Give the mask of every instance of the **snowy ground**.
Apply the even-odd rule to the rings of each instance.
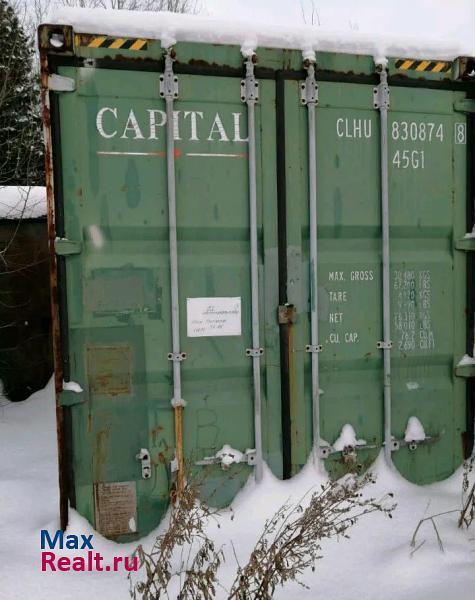
[[[445,548],[444,554],[439,550],[432,530],[426,525],[419,538],[427,542],[411,557],[409,542],[419,519],[426,515],[456,508],[460,505],[461,472],[441,484],[423,487],[414,486],[390,471],[379,461],[375,469],[379,480],[371,490],[372,496],[394,491],[398,506],[392,520],[375,513],[352,529],[350,540],[328,542],[323,548],[324,558],[318,562],[316,572],[305,577],[310,591],[294,585],[278,592],[276,598],[298,600],[324,598],[328,600],[372,599],[407,600],[448,600],[473,600],[475,580],[475,540],[475,532],[458,531],[455,514],[438,519],[439,529]],[[23,403],[0,406],[0,541],[0,598],[7,600],[55,600],[128,599],[128,585],[124,575],[117,573],[42,573],[40,567],[40,529],[56,530],[58,495],[57,489],[53,390],[52,383]],[[308,466],[303,473],[289,482],[278,482],[268,472],[260,490],[251,481],[234,503],[235,520],[224,515],[221,529],[212,532],[228,551],[223,576],[224,584],[231,579],[236,564],[229,545],[232,539],[241,562],[252,546],[266,518],[291,496],[298,499],[319,480],[312,468]],[[95,548],[111,560],[114,555],[125,555],[133,549],[133,545],[119,546],[94,534]],[[73,512],[69,530],[77,534],[91,532],[88,524]]]

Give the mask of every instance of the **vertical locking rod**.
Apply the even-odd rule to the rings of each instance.
[[[379,109],[380,119],[380,160],[381,182],[381,208],[382,230],[382,269],[383,291],[383,344],[379,345],[383,348],[384,389],[384,434],[385,456],[387,463],[391,463],[392,442],[391,429],[391,360],[390,356],[391,350],[391,336],[390,327],[391,323],[390,310],[390,259],[389,236],[389,202],[388,179],[388,110],[390,103],[386,65],[378,64],[377,69],[381,83],[374,89],[374,107]]]
[[[167,126],[166,130],[167,140],[167,181],[168,203],[169,233],[170,272],[171,280],[171,314],[172,336],[172,351],[168,356],[173,364],[173,396],[171,403],[175,412],[175,435],[177,474],[177,492],[179,493],[183,490],[184,476],[182,413],[185,403],[182,398],[181,385],[181,363],[185,356],[180,350],[180,328],[177,251],[176,198],[175,165],[174,120],[174,101],[178,96],[178,83],[173,71],[174,51],[169,49],[165,56],[165,71],[160,77],[160,96],[165,99],[166,105]]]
[[[254,66],[256,59],[254,54],[245,59],[246,73],[245,79],[241,83],[241,100],[247,104],[248,126],[248,159],[249,181],[250,231],[251,261],[251,299],[252,321],[252,339],[253,347],[252,352],[248,353],[253,362],[255,447],[256,453],[255,476],[257,482],[261,482],[263,475],[262,425],[261,404],[261,384],[260,361],[262,353],[260,346],[259,319],[259,296],[258,261],[257,214],[256,152],[255,121],[255,105],[258,99],[259,85],[254,76]]]
[[[319,353],[321,349],[319,342],[318,303],[318,278],[317,197],[316,158],[316,105],[318,101],[318,90],[315,78],[315,60],[308,59],[303,63],[307,73],[307,78],[301,86],[301,103],[307,106],[308,122],[308,152],[309,186],[310,251],[309,261],[310,271],[309,275],[310,285],[311,342],[306,349],[311,355],[312,420],[313,438],[313,455],[315,464],[319,464],[321,456],[320,392],[319,377]]]

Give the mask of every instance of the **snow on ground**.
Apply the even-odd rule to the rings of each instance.
[[[310,591],[293,584],[276,592],[277,600],[313,600],[318,597],[333,600],[379,600],[383,597],[392,600],[450,599],[473,600],[475,580],[475,541],[475,531],[462,531],[457,528],[457,514],[447,515],[436,520],[446,552],[439,551],[431,525],[423,526],[418,540],[426,542],[412,557],[409,543],[419,518],[460,506],[461,472],[438,484],[422,487],[411,484],[385,466],[381,457],[374,467],[378,482],[368,490],[374,497],[393,491],[398,505],[392,520],[376,513],[359,522],[352,531],[350,540],[325,542],[322,559],[318,561],[316,571],[304,577]],[[53,532],[57,527],[58,492],[57,487],[53,386],[51,381],[47,387],[22,403],[11,403],[0,407],[0,444],[2,455],[0,466],[0,548],[0,600],[119,600],[128,598],[128,584],[123,573],[42,573],[40,569],[40,531],[43,527]],[[261,487],[250,481],[234,502],[234,521],[227,511],[221,520],[221,529],[211,526],[209,531],[219,543],[224,545],[227,557],[222,579],[224,585],[232,580],[236,563],[230,545],[232,539],[241,563],[249,553],[266,519],[290,498],[298,500],[322,479],[309,464],[301,474],[290,481],[279,482],[267,470]],[[94,534],[94,549],[111,561],[113,556],[125,556],[133,550],[134,544],[119,545]],[[69,533],[94,533],[84,519],[72,511]],[[144,541],[146,545],[154,539],[152,534]]]
[[[46,216],[47,212],[46,193],[46,188],[39,186],[0,186],[0,219],[6,219],[37,218]]]

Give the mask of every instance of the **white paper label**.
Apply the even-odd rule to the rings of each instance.
[[[212,297],[210,298],[187,298],[187,333],[188,337],[241,336],[241,297]]]

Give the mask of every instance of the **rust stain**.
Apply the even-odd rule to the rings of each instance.
[[[289,388],[290,417],[291,421],[291,454],[295,456],[294,452],[298,449],[300,433],[298,427],[298,392],[296,388],[297,384],[296,370],[294,332],[294,324],[296,313],[295,306],[289,305],[287,308],[287,322],[284,326],[287,339],[288,356],[287,357],[288,366]],[[295,466],[292,463],[292,472]],[[294,457],[291,462],[294,463]]]
[[[177,466],[176,489],[176,497],[174,493],[173,495],[175,498],[180,496],[184,487],[184,467],[183,444],[182,407],[175,407],[174,411],[175,417],[175,438],[176,454]]]
[[[151,429],[150,432],[154,445],[156,445],[156,442],[159,435],[163,430],[163,427],[159,425],[157,425]]]
[[[99,482],[104,480],[104,465],[106,461],[110,431],[110,426],[96,432],[95,451],[93,454],[94,474],[94,481]]]
[[[92,346],[87,348],[88,366],[88,372],[91,390],[92,393],[113,396],[128,394],[132,392],[131,370],[132,354],[130,346]]]
[[[64,431],[64,420],[63,409],[59,403],[59,395],[62,390],[63,374],[59,317],[58,287],[57,274],[57,264],[54,244],[56,236],[56,229],[54,205],[54,189],[52,143],[50,103],[48,84],[49,67],[46,51],[41,48],[40,55],[41,89],[41,111],[44,131],[45,153],[45,168],[47,199],[47,211],[49,262],[53,352],[55,378],[57,438],[60,500],[59,504],[61,529],[65,530],[68,522],[68,485],[66,447]],[[39,45],[41,46],[41,31]]]

